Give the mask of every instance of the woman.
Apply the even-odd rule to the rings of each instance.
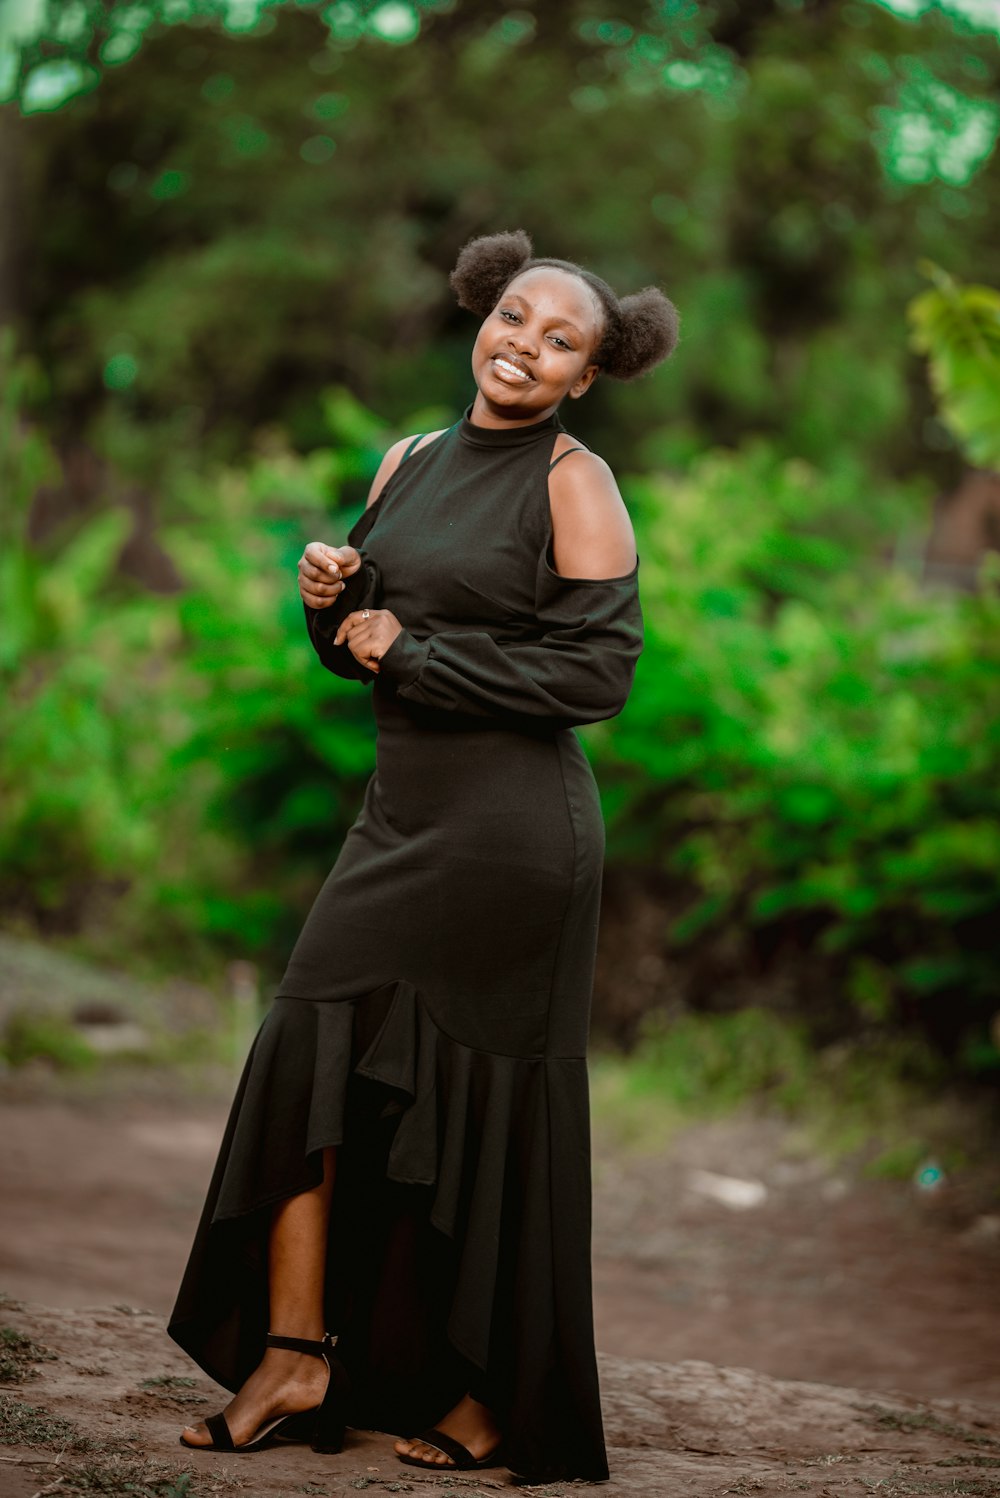
[[[595,784],[572,726],[613,716],[625,704],[641,642],[635,546],[629,518],[607,465],[564,432],[556,412],[564,398],[580,398],[600,372],[629,379],[667,357],[677,340],[676,311],[655,288],[620,301],[602,280],[565,261],[537,259],[523,232],[473,240],[451,275],[461,305],[485,317],[472,354],[476,401],[455,427],[398,443],[387,453],[347,546],[308,545],[298,570],[311,641],[327,669],[374,686],[378,761],[360,814],[307,920],[247,1062],[169,1331],[210,1375],[237,1393],[225,1411],[181,1435],[188,1446],[249,1452],[282,1436],[339,1451],[345,1424],[403,1433],[394,1448],[403,1462],[437,1468],[500,1465],[533,1479],[607,1477],[593,1338],[590,1268],[590,1162],[586,1050],[604,834]]]

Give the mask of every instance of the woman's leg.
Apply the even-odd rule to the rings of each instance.
[[[336,1149],[330,1148],[323,1153],[324,1179],[317,1187],[290,1198],[274,1207],[268,1243],[269,1331],[276,1334],[320,1340],[324,1333],[324,1294],[328,1228],[336,1165]],[[252,1440],[256,1431],[270,1418],[312,1408],[322,1400],[329,1375],[324,1361],[309,1355],[271,1347],[265,1351],[261,1362],[224,1411],[234,1443],[238,1446]],[[201,1423],[184,1431],[190,1444],[212,1444],[206,1425]]]

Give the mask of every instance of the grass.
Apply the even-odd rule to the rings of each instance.
[[[120,1440],[100,1441],[84,1435],[74,1422],[8,1396],[0,1395],[0,1446],[56,1450],[61,1454],[54,1481],[42,1490],[58,1494],[138,1498],[190,1498],[244,1487],[243,1481],[215,1471],[200,1478],[196,1489],[192,1471],[174,1469],[138,1456]],[[64,1453],[73,1453],[78,1460],[63,1461]]]
[[[189,1471],[177,1472],[152,1461],[129,1458],[121,1458],[105,1462],[88,1463],[68,1471],[59,1479],[58,1493],[89,1495],[112,1495],[117,1498],[127,1494],[131,1498],[195,1498],[194,1475]]]
[[[42,1361],[55,1361],[55,1354],[28,1336],[7,1325],[0,1328],[0,1384],[20,1384],[39,1375],[34,1365]]]
[[[464,1498],[483,1498],[483,1489],[494,1490],[506,1489],[509,1485],[495,1480],[461,1476],[453,1473],[443,1473],[430,1477],[415,1479],[421,1488],[435,1487],[446,1491],[462,1490]],[[348,1485],[351,1490],[365,1491],[372,1490],[390,1492],[413,1492],[415,1480],[362,1476],[352,1480]],[[569,1498],[562,1486],[557,1489],[547,1486],[542,1487],[531,1485],[530,1491],[534,1498]],[[319,1493],[323,1491],[310,1483],[294,1491]],[[327,1493],[327,1498],[333,1498],[333,1494]]]
[[[916,1411],[894,1410],[875,1404],[857,1404],[854,1408],[871,1417],[874,1426],[905,1432],[923,1431],[959,1440],[969,1445],[1000,1447],[1000,1440],[991,1436],[980,1435],[962,1426],[941,1419],[929,1411]]]
[[[880,1498],[1000,1498],[1000,1486],[992,1479],[968,1478],[956,1479],[950,1482],[941,1482],[899,1473],[887,1478],[872,1479],[858,1476],[857,1481],[867,1491],[878,1494]]]
[[[984,1151],[985,1122],[944,1092],[942,1064],[920,1042],[904,1037],[875,1037],[816,1051],[804,1024],[761,1009],[749,1008],[727,1015],[683,1015],[671,1023],[650,1018],[630,1055],[594,1054],[591,1066],[595,1120],[609,1129],[618,1142],[641,1149],[661,1149],[672,1135],[694,1120],[725,1116],[748,1106],[764,1109],[800,1127],[803,1146],[834,1161],[860,1157],[865,1175],[907,1180],[931,1157],[946,1171],[958,1170]]]
[[[160,1375],[143,1380],[139,1385],[140,1390],[154,1397],[158,1397],[160,1401],[174,1409],[186,1409],[209,1403],[208,1395],[195,1391],[197,1380],[193,1377],[174,1375]]]
[[[98,1059],[94,1051],[77,1031],[70,1020],[56,1015],[32,1015],[22,1011],[14,1013],[8,1020],[0,1042],[0,1057],[9,1067],[16,1068],[34,1061],[43,1061],[60,1070],[89,1070],[94,1067]]]
[[[71,1015],[54,1013],[35,1015],[20,1011],[12,1014],[0,1029],[0,1065],[13,1071],[40,1063],[63,1078],[78,1078],[102,1089],[111,1077],[158,1070],[178,1078],[186,1077],[197,1087],[221,1074],[227,1077],[248,1046],[258,1021],[255,1013],[253,1027],[248,1033],[238,1032],[232,1016],[232,1005],[219,1001],[219,1024],[213,1028],[197,1027],[175,1034],[165,1029],[150,1028],[141,1049],[121,1049],[108,1054],[97,1054],[77,1027]]]
[[[74,1423],[59,1416],[52,1415],[40,1407],[25,1403],[5,1395],[0,1395],[0,1446],[58,1447],[85,1450],[92,1446],[89,1438],[82,1436]]]
[[[0,963],[8,980],[0,1016],[0,1060],[13,1070],[39,1063],[60,1076],[98,1083],[111,1074],[155,1067],[179,1070],[190,1066],[198,1078],[207,1069],[232,1067],[234,1044],[244,1041],[243,1028],[237,1025],[233,1002],[223,997],[221,975],[216,969],[212,988],[183,980],[174,971],[153,975],[133,962],[106,966],[86,955],[72,953],[65,942],[47,941],[0,929]],[[112,1051],[92,1035],[87,1025],[107,1026],[102,1042],[117,1039],[118,1044]],[[130,950],[129,959],[142,955]]]

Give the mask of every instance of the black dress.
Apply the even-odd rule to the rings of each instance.
[[[474,426],[467,416],[404,460],[349,535],[365,561],[332,608],[306,612],[313,645],[329,670],[373,685],[378,760],[360,812],[312,909],[247,1061],[169,1331],[212,1377],[235,1390],[259,1362],[268,1325],[266,1247],[270,1205],[319,1182],[323,1146],[339,1145],[327,1278],[327,1319],[355,1388],[352,1425],[410,1434],[440,1418],[468,1390],[494,1408],[504,1432],[507,1465],[526,1476],[601,1479],[607,1476],[593,1338],[590,1256],[590,1137],[586,1056],[604,841],[596,783],[572,726],[615,716],[627,698],[642,637],[636,573],[599,581],[562,578],[553,568],[547,479],[559,418],[507,430]],[[331,640],[341,616],[365,604],[390,608],[405,626],[374,676]]]

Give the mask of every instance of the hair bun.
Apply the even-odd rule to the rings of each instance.
[[[474,238],[462,249],[449,279],[460,306],[484,318],[492,311],[505,288],[522,267],[531,259],[534,250],[527,232],[519,230]]]
[[[652,286],[620,299],[617,324],[610,336],[603,360],[605,370],[611,377],[627,380],[639,377],[670,356],[677,344],[679,335],[679,315],[675,306],[658,288]]]

